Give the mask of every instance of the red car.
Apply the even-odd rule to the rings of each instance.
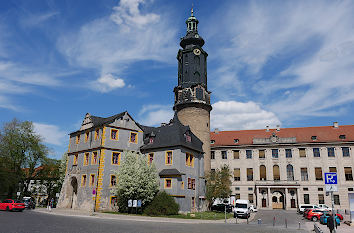
[[[323,213],[327,213],[328,211],[313,209],[311,210],[306,214],[308,215],[305,217],[309,220],[311,220],[315,222],[318,221]]]
[[[17,200],[15,201],[11,199],[7,199],[0,203],[0,210],[15,211],[13,210],[22,211],[25,209],[25,204],[22,202]]]

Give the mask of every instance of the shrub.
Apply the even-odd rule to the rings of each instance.
[[[144,213],[145,214],[152,216],[165,215],[174,215],[178,214],[179,209],[179,205],[175,202],[174,198],[170,196],[167,192],[163,191],[162,192],[160,191],[154,198],[152,202],[145,208]]]

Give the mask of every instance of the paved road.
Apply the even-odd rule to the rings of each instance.
[[[273,220],[275,217],[275,227],[284,227],[284,229],[287,222],[287,228],[298,229],[299,227],[299,221],[300,223],[300,227],[305,229],[305,225],[308,225],[306,220],[303,220],[303,219],[302,215],[298,215],[296,211],[288,210],[259,210],[256,214],[254,218],[253,223],[255,223],[258,219],[262,219],[262,225],[273,226]]]
[[[108,232],[121,233],[144,233],[157,232],[165,233],[180,232],[187,233],[191,232],[202,233],[214,233],[255,232],[273,233],[282,232],[307,232],[303,230],[287,229],[288,230],[264,226],[259,226],[255,224],[248,225],[244,224],[203,223],[182,223],[166,222],[131,221],[115,219],[106,219],[91,217],[77,217],[61,216],[31,211],[27,211],[21,212],[12,212],[0,211],[0,232],[15,233],[37,233],[41,232],[60,233],[78,233],[82,232],[87,233],[104,233]]]

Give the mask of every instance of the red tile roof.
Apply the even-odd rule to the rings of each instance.
[[[296,143],[312,143],[335,142],[347,142],[354,141],[354,125],[342,125],[337,128],[330,126],[311,127],[291,128],[280,128],[280,132],[275,129],[270,129],[267,133],[266,129],[256,130],[225,131],[219,131],[219,133],[212,132],[210,133],[211,139],[215,141],[214,144],[211,144],[212,147],[219,146],[252,145],[254,138],[270,138],[274,132],[279,138],[285,138],[296,137]],[[345,139],[340,139],[339,136],[341,135],[345,135]],[[312,140],[312,136],[317,136],[317,140]],[[238,139],[238,143],[234,143],[234,139]]]

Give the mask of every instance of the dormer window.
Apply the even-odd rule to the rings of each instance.
[[[190,132],[188,131],[184,134],[186,142],[191,142],[191,139]]]
[[[215,140],[211,140],[210,143],[213,144],[215,143]]]
[[[149,144],[153,144],[154,140],[154,137],[150,137],[149,140]]]
[[[239,139],[234,139],[234,143],[239,143]]]
[[[311,136],[311,138],[313,141],[317,140],[317,136]]]
[[[346,139],[346,135],[339,135],[339,139]]]

